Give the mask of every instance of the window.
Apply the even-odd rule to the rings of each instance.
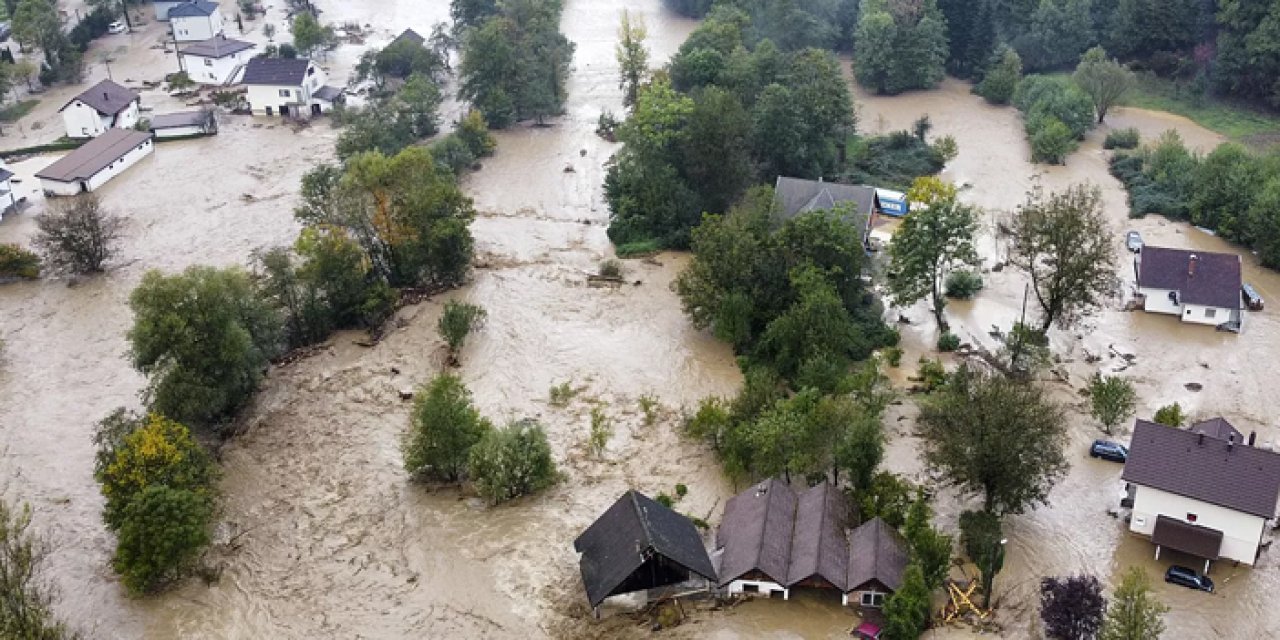
[[[861,602],[862,606],[878,608],[882,606],[885,598],[885,594],[873,591],[869,591],[861,593]]]
[[[1210,308],[1206,308],[1204,312],[1204,318],[1214,318],[1216,315],[1216,309]]]
[[[307,71],[307,76],[311,76],[314,75],[315,69],[314,67],[309,67]]]
[[[286,98],[291,97],[291,90],[287,89],[283,89],[279,90],[279,97],[284,97]]]
[[[743,593],[759,593],[759,586],[755,584],[743,584]]]
[[[204,65],[207,66],[213,66],[213,62],[210,58],[205,58],[204,61]]]
[[[1186,517],[1187,522],[1193,523],[1197,521],[1197,514],[1192,513],[1188,513]]]

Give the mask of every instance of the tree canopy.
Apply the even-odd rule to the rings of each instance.
[[[1109,109],[1119,101],[1131,89],[1135,82],[1135,74],[1115,60],[1107,58],[1105,50],[1100,47],[1093,47],[1087,51],[1081,59],[1072,77],[1074,81],[1093,101],[1098,123],[1102,123]]]
[[[1092,574],[1061,577],[1044,577],[1040,584],[1040,613],[1046,636],[1055,640],[1092,640],[1101,627],[1107,606],[1100,582]]]
[[[1100,631],[1097,636],[1099,640],[1130,640],[1159,638],[1166,628],[1162,617],[1169,609],[1151,594],[1150,581],[1141,567],[1131,567],[1123,576],[1113,595]]]
[[[409,430],[403,444],[404,468],[416,477],[455,482],[462,478],[466,470],[471,449],[494,428],[472,404],[470,392],[456,375],[441,374],[420,388],[416,394]]]
[[[890,244],[889,289],[896,305],[909,305],[926,297],[930,299],[935,318],[941,330],[947,327],[943,313],[945,302],[942,284],[948,273],[960,266],[977,264],[978,258],[973,243],[977,227],[977,217],[975,209],[958,201],[954,188],[935,178],[922,178],[917,180],[907,199],[917,206],[903,221]]]
[[[485,15],[483,21],[463,31],[461,38],[462,58],[459,73],[459,97],[468,101],[496,128],[504,128],[518,121],[532,118],[540,122],[561,112],[566,95],[566,83],[575,45],[558,30],[562,4],[559,0],[513,0],[496,4],[496,12],[490,12],[487,7],[473,12],[474,7],[465,9],[467,22]],[[454,4],[455,20],[460,7],[481,4],[474,2],[459,2]]]

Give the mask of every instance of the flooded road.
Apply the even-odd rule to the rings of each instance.
[[[430,379],[443,365],[443,348],[434,328],[443,298],[405,309],[386,339],[373,349],[355,346],[355,334],[340,334],[317,356],[274,371],[244,418],[245,433],[225,447],[220,545],[211,556],[222,578],[210,587],[195,579],[173,592],[147,600],[126,599],[107,566],[113,543],[99,521],[100,500],[91,476],[92,424],[117,405],[135,406],[143,382],[126,360],[127,295],[147,268],[177,271],[193,263],[245,264],[252,250],[291,243],[298,230],[291,214],[301,173],[331,153],[335,132],[323,123],[300,131],[258,120],[230,117],[217,138],[167,144],[100,192],[105,205],[127,217],[125,252],[110,274],[71,286],[62,279],[0,287],[0,484],[4,497],[32,502],[38,526],[57,547],[50,569],[64,595],[58,611],[97,638],[639,637],[650,633],[622,617],[592,622],[582,594],[571,539],[626,489],[673,493],[676,482],[690,487],[678,509],[714,522],[733,489],[708,450],[679,438],[679,411],[708,395],[732,395],[741,379],[729,349],[689,326],[669,285],[688,259],[674,253],[627,263],[628,286],[589,288],[584,278],[612,253],[604,231],[609,215],[601,193],[604,163],[615,148],[592,133],[601,109],[622,112],[612,45],[621,8],[644,15],[654,62],[668,59],[696,24],[665,12],[659,0],[567,0],[562,30],[577,44],[566,115],[547,127],[521,127],[498,134],[498,152],[463,183],[476,204],[477,267],[470,285],[450,295],[485,306],[490,320],[463,350],[461,373],[483,412],[498,421],[535,416],[545,425],[565,480],[541,495],[492,510],[453,491],[431,491],[409,484],[400,467],[399,441],[410,409],[397,393]],[[1118,360],[1086,365],[1081,348],[1103,354],[1111,344],[1138,357],[1125,373],[1139,385],[1142,414],[1176,399],[1198,416],[1224,415],[1265,442],[1277,440],[1263,407],[1280,374],[1263,364],[1275,349],[1278,327],[1268,312],[1250,315],[1239,337],[1181,325],[1171,318],[1119,312],[1119,301],[1075,333],[1052,336],[1073,382]],[[1021,200],[1037,171],[1050,190],[1085,179],[1100,185],[1117,230],[1136,227],[1150,243],[1232,250],[1215,238],[1156,218],[1126,222],[1123,191],[1108,175],[1097,130],[1064,167],[1033,167],[1015,110],[987,106],[961,83],[950,80],[936,91],[891,98],[858,96],[862,131],[901,129],[928,112],[936,135],[955,135],[961,152],[943,176],[967,187],[963,197],[989,210],[983,247],[993,257],[1003,249],[989,235],[995,218]],[[1037,576],[1090,570],[1109,582],[1131,563],[1160,572],[1147,543],[1132,538],[1104,510],[1119,498],[1119,466],[1088,459],[1084,452],[1096,426],[1080,412],[1073,413],[1072,474],[1052,493],[1053,506],[1009,520],[1010,555],[997,587],[1008,613],[1007,637],[1024,637]],[[1220,591],[1212,597],[1157,585],[1161,598],[1174,606],[1169,637],[1266,637],[1280,630],[1263,597],[1280,587],[1280,571],[1268,551],[1257,569],[1214,568]],[[824,638],[844,635],[854,618],[830,600],[803,597],[789,603],[762,601],[699,616],[670,635],[682,638]],[[425,34],[448,14],[447,0],[363,3],[319,0],[325,21],[368,24],[372,46],[409,27]],[[974,343],[1016,318],[1024,280],[1007,270],[990,274],[977,301],[948,309],[959,331]],[[1174,126],[1192,146],[1208,150],[1218,138],[1182,119],[1123,108],[1113,113],[1111,126],[1137,126],[1147,136]],[[891,413],[888,467],[924,480],[911,433],[910,402]],[[907,309],[905,369],[937,338],[923,308]],[[613,420],[614,434],[601,461],[584,451],[592,407],[598,406]],[[24,242],[42,202],[33,194],[31,211],[0,222],[0,242]],[[346,45],[324,61],[340,83],[362,49]],[[1264,296],[1280,300],[1280,277],[1250,266],[1246,275]],[[943,491],[937,506],[943,526],[952,528],[965,503]],[[566,382],[580,391],[567,407],[550,406],[548,388]],[[33,173],[53,158],[36,158],[13,166],[30,191]],[[661,403],[656,420],[647,424],[639,404],[645,394]],[[1057,382],[1061,399],[1080,403],[1072,387]],[[1205,385],[1198,395],[1182,389],[1191,380]],[[282,25],[278,7],[263,20]]]

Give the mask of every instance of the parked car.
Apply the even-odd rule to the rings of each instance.
[[[1241,292],[1242,298],[1248,309],[1252,311],[1261,311],[1264,307],[1264,301],[1260,294],[1250,284],[1246,283],[1242,286]]]
[[[859,640],[880,640],[882,633],[881,628],[876,624],[869,622],[863,622],[850,633]]]
[[[1103,440],[1095,440],[1091,446],[1090,451],[1090,456],[1116,462],[1126,462],[1128,454],[1127,447],[1114,442]]]
[[[1143,240],[1139,232],[1130,230],[1126,235],[1126,245],[1129,251],[1132,252],[1137,253],[1141,251],[1144,245]]]
[[[1211,593],[1214,591],[1214,582],[1206,575],[1199,575],[1192,569],[1183,566],[1173,565],[1167,570],[1165,576],[1165,581],[1169,583],[1178,585]]]
[[[112,34],[118,34],[125,33],[127,29],[125,23],[118,21],[116,21],[109,24],[108,28],[108,32]]]

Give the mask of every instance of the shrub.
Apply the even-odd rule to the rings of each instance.
[[[1153,418],[1153,422],[1177,428],[1181,428],[1186,423],[1186,417],[1179,403],[1175,402],[1174,404],[1163,406],[1158,409]]]
[[[0,633],[15,640],[79,640],[82,636],[72,631],[55,617],[53,603],[55,594],[44,579],[44,571],[51,548],[45,539],[29,529],[32,511],[29,505],[23,504],[20,508],[12,507],[0,498]]]
[[[16,278],[33,279],[38,278],[40,273],[40,259],[38,255],[15,244],[0,244],[0,279]]]
[[[613,431],[611,421],[600,407],[593,407],[590,416],[590,431],[588,444],[592,454],[598,458],[602,456]]]
[[[1075,139],[1070,130],[1063,122],[1051,116],[1047,116],[1027,123],[1033,161],[1054,164],[1063,164],[1066,158],[1076,147]]]
[[[638,403],[644,416],[644,425],[649,426],[653,425],[657,418],[660,405],[657,399],[651,395],[646,394],[638,397]]]
[[[975,271],[967,270],[949,272],[945,281],[945,292],[948,297],[965,300],[970,299],[985,286],[981,275]]]
[[[468,462],[468,474],[480,495],[493,505],[539,491],[553,484],[558,476],[545,432],[536,421],[526,419],[514,422],[503,428],[489,431],[471,451]]]
[[[43,253],[45,263],[56,269],[79,273],[100,272],[104,262],[115,254],[121,220],[102,211],[96,196],[88,194],[67,200],[56,201],[37,220],[39,232],[32,243]]]
[[[402,447],[405,470],[416,477],[455,482],[461,478],[466,468],[471,450],[492,428],[491,423],[480,415],[479,411],[472,405],[469,391],[457,376],[444,373],[422,387],[416,396],[410,427]]]
[[[655,501],[667,508],[673,508],[675,501],[672,497],[664,492],[660,492],[655,498]]]
[[[902,348],[894,346],[896,347],[889,347],[885,349],[885,355],[887,363],[892,367],[900,367],[903,352]]]
[[[622,263],[618,260],[614,259],[608,259],[601,262],[598,269],[598,275],[605,278],[614,279],[622,279],[624,271]]]
[[[212,508],[208,498],[196,492],[159,485],[152,485],[147,487],[130,502],[124,512],[112,565],[126,587],[133,593],[148,593],[185,574],[194,563],[200,551],[209,541],[208,527],[212,516]]]
[[[1140,133],[1136,128],[1115,129],[1108,133],[1104,142],[1104,149],[1133,149],[1137,148],[1140,142]]]
[[[960,338],[955,334],[948,331],[941,334],[938,339],[936,345],[939,351],[946,352],[952,352],[959,348],[960,344]]]
[[[676,499],[682,499],[688,494],[688,489],[686,485],[682,483],[677,483],[675,486]]]
[[[487,315],[486,311],[477,305],[450,300],[445,303],[442,314],[438,321],[438,331],[448,346],[452,360],[456,358],[456,354],[462,348],[469,333],[482,325]]]
[[[639,257],[656,253],[661,251],[663,247],[662,243],[654,238],[646,240],[629,242],[617,246],[615,251],[617,256],[621,258],[628,258]]]
[[[947,379],[947,374],[945,368],[940,360],[926,358],[922,357],[919,362],[920,364],[918,376],[926,391],[933,391],[945,384]]]

